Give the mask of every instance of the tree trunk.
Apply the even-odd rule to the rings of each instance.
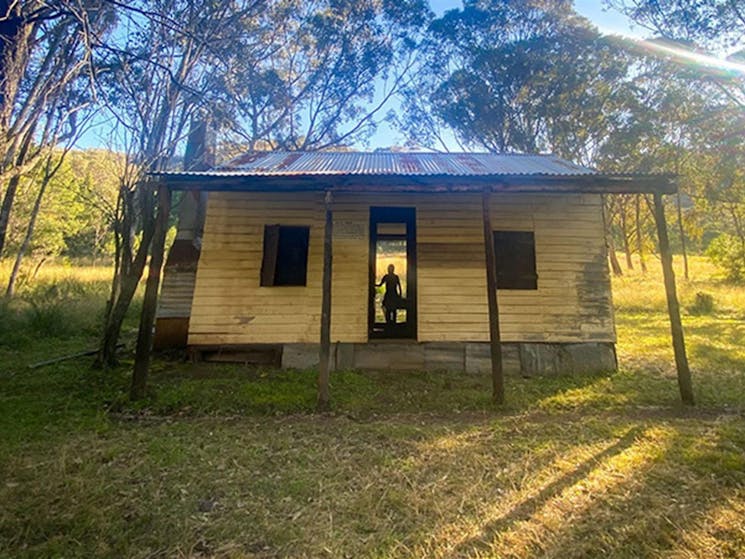
[[[677,219],[681,244],[681,248],[684,266],[684,276],[686,280],[689,280],[689,268],[685,233],[682,212],[680,191],[678,191],[676,197],[676,201]]]
[[[143,198],[137,212],[135,208],[134,199],[131,192],[123,191],[121,195],[122,212],[121,222],[115,232],[118,236],[117,251],[118,266],[115,270],[112,282],[112,292],[107,305],[103,333],[99,352],[93,366],[105,368],[117,366],[116,351],[124,320],[141,280],[147,260],[148,251],[153,235],[153,222],[151,197],[142,192]],[[132,257],[132,243],[130,239],[132,226],[131,219],[136,212],[140,214],[144,223],[141,242],[134,257]]]
[[[152,343],[154,322],[157,308],[157,299],[161,273],[164,257],[165,239],[168,228],[168,219],[170,211],[170,191],[167,186],[161,184],[158,188],[158,210],[152,242],[152,247],[148,274],[139,328],[130,395],[131,400],[140,399],[145,395]]]
[[[12,175],[8,182],[8,185],[0,209],[0,256],[1,258],[6,243],[7,231],[9,226],[10,216],[18,186],[22,177],[17,173]],[[16,166],[20,167],[24,164],[33,136],[33,129],[27,133],[22,144],[15,162]]]
[[[618,277],[623,275],[622,269],[618,261],[611,226],[611,220],[612,222],[614,200],[611,196],[603,196],[603,220],[606,245],[611,265],[613,275]]]
[[[34,270],[31,276],[32,280],[35,280],[41,268],[48,258],[46,256],[41,258],[34,268]]]
[[[637,194],[635,201],[635,219],[637,250],[639,257],[642,273],[646,274],[647,270],[644,253],[644,242],[643,229],[641,225],[641,194]]]
[[[623,243],[627,267],[630,271],[634,269],[632,258],[632,255],[630,247],[629,233],[627,223],[626,209],[625,204],[621,209],[620,217],[621,219],[621,227]]]
[[[0,76],[4,76],[0,83],[0,138],[5,140],[14,106],[14,100],[29,60],[29,40],[31,36],[32,26],[25,22],[22,13],[22,3],[5,0],[0,0]],[[3,158],[7,155],[4,149],[0,151],[0,171],[5,171]]]
[[[683,330],[676,290],[675,278],[664,210],[664,205],[661,194],[654,193],[654,215],[658,232],[660,253],[671,329],[672,342],[674,351],[679,389],[683,403],[687,405],[694,405],[694,399],[691,376],[686,353]]]
[[[618,277],[623,276],[623,271],[619,261],[618,260],[616,252],[615,244],[613,240],[612,234],[609,234],[607,238],[608,251],[611,264],[612,271],[614,276]]]
[[[5,298],[9,300],[13,297],[16,283],[23,259],[30,245],[44,194],[53,175],[48,166],[46,171],[36,198],[23,240],[16,256],[5,294]]]
[[[133,270],[120,278],[120,290],[112,305],[110,304],[110,312],[105,325],[100,349],[94,365],[98,367],[108,368],[118,365],[116,351],[123,323],[132,300],[136,292],[144,267],[138,270]]]

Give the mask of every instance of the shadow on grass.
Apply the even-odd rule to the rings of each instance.
[[[647,420],[632,423],[616,441],[543,487],[534,495],[520,501],[494,519],[473,530],[468,527],[484,515],[484,509],[474,511],[466,522],[461,515],[453,515],[452,533],[469,532],[470,537],[450,549],[442,540],[433,544],[441,554],[445,548],[447,557],[495,556],[524,557],[593,557],[603,555],[628,558],[656,557],[674,550],[697,550],[691,556],[741,557],[745,551],[745,537],[741,523],[743,508],[735,506],[745,494],[745,439],[742,435],[742,419],[731,418],[702,424],[687,420]],[[594,425],[573,424],[564,435],[566,456],[554,455],[559,462],[569,459],[585,444],[597,444],[612,437],[600,435],[611,425],[600,420]],[[534,462],[531,456],[542,447],[530,434],[531,428],[525,426],[519,434],[531,440],[533,449],[513,458],[520,462],[526,460],[524,473],[517,471],[506,474],[513,479],[538,480],[552,469],[544,457]],[[509,499],[509,493],[494,495],[494,488],[481,487],[480,491],[463,493],[470,502]],[[458,461],[467,461],[469,457],[480,452],[478,448],[465,447]],[[550,427],[544,436],[549,440],[562,441]],[[441,528],[432,528],[431,538],[440,538]],[[711,555],[713,546],[729,553]],[[514,434],[502,433],[502,438],[512,441]],[[434,555],[430,548],[421,556]],[[486,517],[492,516],[487,506]]]
[[[711,343],[700,343],[691,344],[690,355],[690,359],[696,363],[704,364],[704,368],[714,371],[723,369],[724,368],[745,371],[745,359],[741,359],[733,355],[732,349],[724,348]]]
[[[730,527],[712,518],[716,509],[726,510],[732,503],[742,501],[745,454],[732,451],[732,431],[740,428],[730,422],[710,425],[707,433],[691,424],[680,423],[666,427],[671,434],[656,456],[647,456],[644,464],[618,485],[609,487],[607,494],[593,500],[589,506],[563,524],[542,547],[543,554],[556,557],[589,557],[602,549],[614,556],[633,558],[666,556],[676,550],[690,556],[725,557],[741,557],[745,549],[745,536],[741,524],[741,512],[733,511],[735,520]]]
[[[606,460],[625,451],[633,445],[636,439],[644,430],[640,427],[636,427],[628,430],[623,436],[610,446],[586,460],[572,471],[560,477],[543,488],[538,494],[523,501],[505,514],[483,526],[479,534],[462,542],[453,550],[453,554],[459,556],[472,554],[488,550],[490,541],[498,534],[505,531],[519,522],[530,519],[534,514],[550,500],[559,495],[566,489],[576,484],[588,475],[593,469]]]
[[[619,557],[659,556],[654,550],[666,549],[713,504],[742,493],[743,463],[736,457],[745,450],[742,419],[724,423],[618,418],[570,417],[531,412],[507,417],[431,418],[396,416],[363,423],[326,415],[315,422],[302,417],[223,420],[165,421],[143,426],[119,425],[104,436],[61,437],[7,458],[4,472],[11,483],[0,487],[7,512],[0,529],[10,556],[84,556],[93,548],[112,556],[143,555],[143,549],[161,549],[164,556],[189,556],[199,542],[216,555],[223,549],[274,556],[426,557],[477,556],[492,542],[503,547],[505,534],[531,546],[522,554],[511,551],[504,556],[531,557],[556,548],[556,557],[594,557],[602,550]],[[476,531],[470,528],[492,518],[501,498],[518,504]],[[465,532],[473,536],[450,553],[451,537]],[[199,513],[200,500],[218,501],[213,512]],[[725,535],[737,545],[737,532]]]

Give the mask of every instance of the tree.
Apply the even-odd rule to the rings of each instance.
[[[431,145],[442,136],[439,130],[444,126],[453,130],[461,144],[497,152],[530,152],[551,151],[589,165],[618,115],[616,106],[625,96],[627,65],[626,56],[614,40],[602,37],[574,12],[570,1],[511,0],[507,1],[467,0],[462,9],[452,10],[431,24],[422,54],[423,61],[413,87],[407,89],[405,106],[412,111],[403,124],[416,140]]]
[[[684,275],[688,280],[688,251],[700,241],[704,230],[709,230],[709,235],[721,232],[731,220],[731,211],[725,216],[719,214],[720,200],[736,203],[737,190],[724,185],[738,184],[732,172],[728,181],[722,173],[729,163],[736,162],[743,143],[736,142],[745,117],[737,104],[711,80],[709,74],[689,65],[681,65],[677,59],[650,53],[638,45],[629,42],[629,48],[638,61],[633,67],[633,95],[622,124],[613,131],[598,157],[597,166],[607,172],[642,173],[670,173],[678,176],[679,192],[673,200],[677,222],[676,249],[683,255]],[[623,215],[616,213],[613,227],[619,238],[623,237]],[[649,216],[642,204],[639,216]],[[625,215],[630,219],[628,210]]]
[[[729,48],[742,46],[742,40],[745,35],[745,9],[740,2],[733,0],[706,0],[694,2],[687,0],[603,0],[607,6],[620,10],[637,23],[656,34],[669,39],[702,46],[707,44],[713,48]]]
[[[745,140],[742,135],[742,121],[732,117],[728,112],[723,111],[710,118],[702,132],[701,144],[707,148],[697,160],[696,170],[699,181],[696,202],[710,217],[710,221],[714,223],[713,229],[717,234],[707,252],[723,270],[731,281],[745,282]]]
[[[128,28],[128,33],[115,34],[108,40],[94,39],[98,66],[107,70],[97,75],[97,85],[102,93],[106,109],[114,121],[114,145],[127,153],[119,174],[120,188],[115,213],[115,268],[110,297],[106,308],[102,340],[97,363],[105,367],[116,363],[115,352],[124,318],[141,279],[154,235],[166,233],[156,228],[158,197],[150,185],[147,174],[167,170],[184,136],[188,123],[197,110],[208,102],[214,84],[210,81],[212,65],[219,65],[221,53],[226,51],[243,19],[252,17],[261,4],[259,0],[216,2],[181,0],[144,0],[119,6],[119,25]]]
[[[111,242],[111,209],[115,203],[116,189],[111,170],[115,168],[116,154],[99,150],[73,150],[71,141],[64,147],[48,151],[45,157],[37,161],[32,172],[20,184],[13,215],[9,225],[7,244],[8,254],[15,254],[15,261],[6,290],[6,298],[12,297],[24,276],[21,272],[25,257],[36,259],[35,270],[48,258],[60,255],[97,258],[109,250]]]
[[[0,254],[4,250],[8,226],[17,190],[23,175],[55,145],[75,137],[85,112],[92,109],[90,91],[91,53],[87,39],[91,31],[104,38],[111,29],[111,11],[102,0],[60,1],[53,4],[39,0],[30,0],[26,2],[1,2],[0,7],[0,184],[5,186],[0,207]]]
[[[43,168],[40,185],[31,211],[26,229],[21,243],[18,249],[12,270],[9,279],[5,294],[5,299],[10,299],[14,295],[16,284],[23,259],[30,246],[35,229],[44,195],[50,182],[59,170],[64,160],[66,153],[60,153],[50,152],[41,166]]]
[[[242,20],[243,26],[215,76],[222,122],[231,133],[230,138],[252,150],[258,146],[288,150],[313,150],[326,149],[364,140],[373,131],[388,103],[409,81],[419,32],[430,16],[425,0],[310,0],[283,0],[265,3],[258,18]]]
[[[730,54],[730,59],[743,62],[745,49],[745,6],[736,0],[705,0],[694,2],[683,0],[604,0],[605,4],[624,13],[634,21],[670,43],[672,47],[680,49],[681,53],[702,54],[722,52]],[[702,65],[700,69],[703,77],[721,91],[742,110],[745,110],[745,72],[725,72],[715,69],[708,69]],[[685,55],[681,62],[687,62]]]

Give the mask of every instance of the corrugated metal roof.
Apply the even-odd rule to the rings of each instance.
[[[576,165],[553,155],[533,155],[474,153],[349,152],[248,152],[212,170],[198,173],[173,173],[181,175],[266,176],[329,175],[390,175],[413,176],[441,175],[460,176],[530,175],[576,176],[598,174],[594,170]]]

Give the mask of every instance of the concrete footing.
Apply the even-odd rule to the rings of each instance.
[[[463,372],[478,374],[487,374],[491,372],[490,352],[489,344],[484,342],[422,342],[387,340],[364,343],[332,343],[330,359],[331,370],[355,369],[372,370],[414,371],[421,370]],[[529,376],[547,376],[577,373],[611,372],[617,369],[615,345],[611,343],[596,342],[580,343],[542,343],[508,342],[503,344],[503,367],[506,374]],[[281,368],[304,369],[318,367],[319,349],[317,344],[283,344],[279,346]],[[242,356],[235,361],[245,362],[246,348],[233,348],[236,353]],[[224,347],[220,352],[223,360],[227,360],[232,348]]]

